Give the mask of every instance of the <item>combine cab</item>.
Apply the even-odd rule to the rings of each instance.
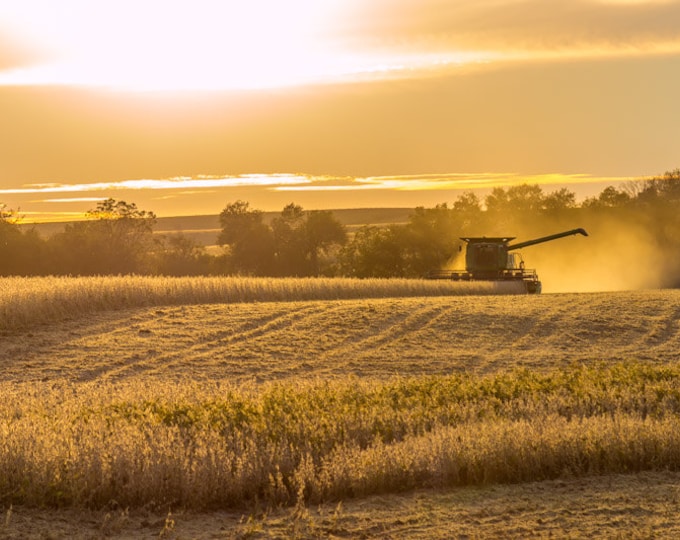
[[[535,270],[525,269],[520,253],[511,253],[511,251],[541,243],[577,234],[588,236],[587,232],[580,228],[515,244],[509,244],[515,237],[465,237],[460,239],[466,242],[466,270],[451,270],[431,271],[426,277],[430,279],[445,279],[457,281],[481,280],[486,281],[512,281],[523,282],[528,294],[537,294],[541,292],[541,283]]]

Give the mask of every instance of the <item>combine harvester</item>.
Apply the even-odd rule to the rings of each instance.
[[[521,254],[510,252],[518,249],[576,234],[589,236],[583,228],[579,228],[515,244],[509,244],[515,237],[464,237],[460,239],[466,242],[465,256],[466,266],[465,270],[436,270],[428,273],[425,278],[458,281],[476,281],[493,282],[497,287],[499,293],[539,294],[543,288],[535,270],[526,269]]]

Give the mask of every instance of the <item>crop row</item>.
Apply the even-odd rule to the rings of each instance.
[[[454,283],[449,281],[394,279],[304,278],[196,277],[179,278],[132,276],[108,276],[104,277],[79,277],[0,278],[0,331],[28,328],[33,325],[74,318],[100,311],[154,306],[215,303],[297,301],[422,296],[437,296],[520,292],[515,284],[510,283],[497,285],[481,282]]]
[[[648,470],[680,469],[680,368],[637,364],[585,367],[581,364],[541,374],[520,370],[487,376],[460,375],[399,378],[383,381],[348,379],[305,383],[285,382],[254,387],[234,387],[223,381],[214,385],[179,383],[158,387],[140,381],[120,386],[103,384],[31,383],[0,385],[0,503],[102,507],[114,501],[123,506],[166,505],[203,509],[317,502],[420,487],[531,481],[568,476]]]

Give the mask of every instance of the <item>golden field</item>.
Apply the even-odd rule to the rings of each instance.
[[[418,281],[288,280],[123,278],[29,279],[0,280],[0,375],[0,503],[4,508],[0,537],[17,537],[40,529],[59,536],[275,537],[405,537],[585,535],[672,537],[680,528],[676,513],[680,463],[680,370],[678,363],[680,291],[484,296],[482,290],[459,290],[445,281],[437,291]]]

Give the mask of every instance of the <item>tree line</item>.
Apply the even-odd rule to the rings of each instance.
[[[463,193],[450,205],[446,203],[430,208],[416,207],[406,223],[386,226],[363,226],[350,234],[330,211],[307,211],[295,204],[286,205],[277,217],[267,222],[262,211],[253,208],[245,201],[230,202],[219,214],[220,232],[217,241],[224,248],[219,255],[208,254],[204,247],[181,235],[154,235],[155,213],[138,209],[134,203],[107,199],[88,212],[87,219],[66,224],[63,231],[44,239],[33,229],[20,227],[17,213],[0,205],[0,275],[94,275],[117,274],[184,275],[321,276],[386,277],[417,277],[446,264],[460,245],[460,237],[506,235],[534,237],[543,231],[553,232],[575,226],[598,227],[607,222],[608,231],[635,223],[666,254],[669,271],[680,275],[680,168],[657,177],[625,184],[620,188],[610,187],[577,205],[575,193],[565,188],[547,193],[539,186],[526,184],[506,188],[497,187],[482,199],[472,192]]]

